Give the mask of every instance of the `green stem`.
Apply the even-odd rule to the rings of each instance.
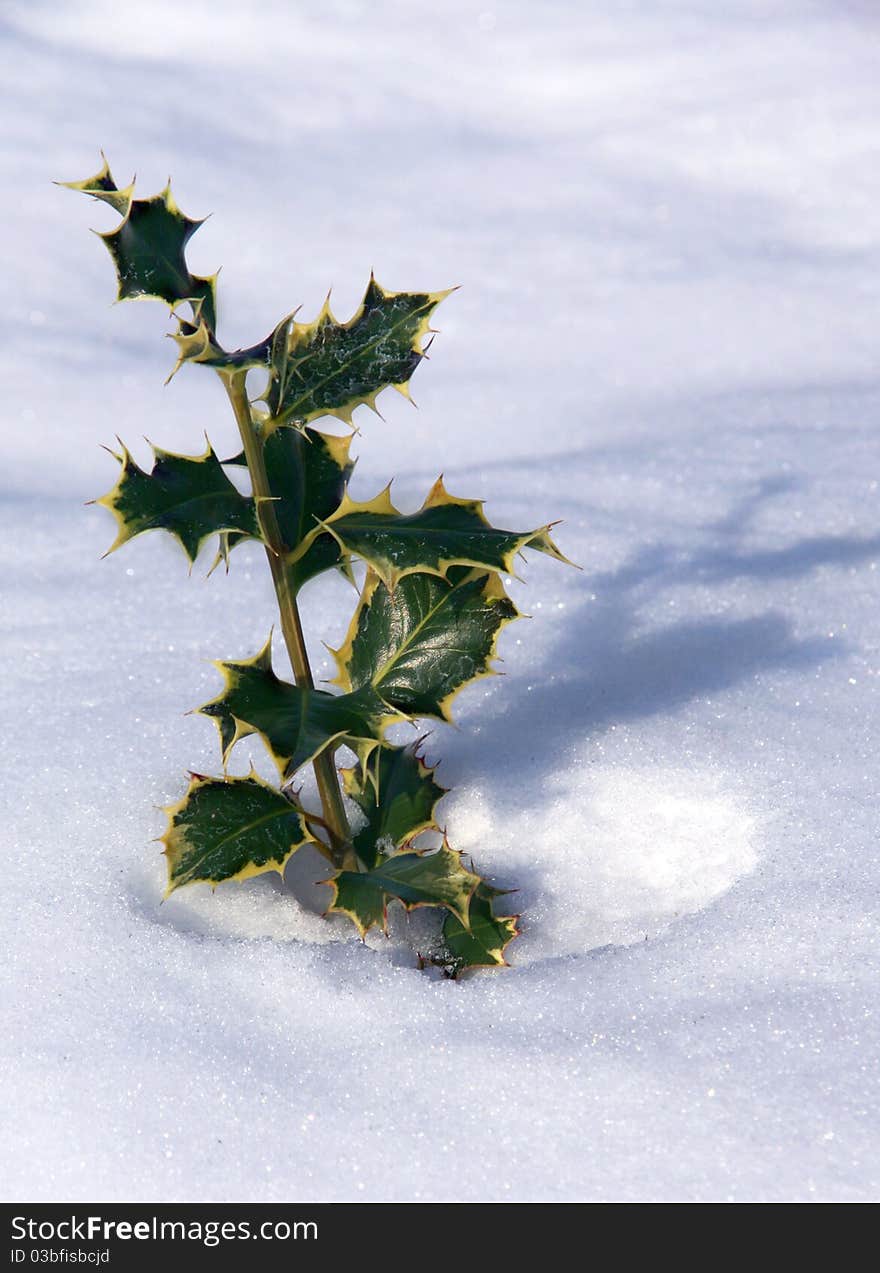
[[[257,502],[258,516],[264,534],[266,551],[279,606],[282,631],[297,686],[310,690],[315,687],[305,644],[296,596],[285,562],[285,547],[276,516],[264,458],[262,442],[256,431],[245,386],[246,372],[237,371],[227,374],[220,373],[237,421],[251,478],[253,495]],[[358,866],[332,753],[329,749],[316,757],[313,762],[324,818],[330,837],[334,863],[341,869],[357,870]]]

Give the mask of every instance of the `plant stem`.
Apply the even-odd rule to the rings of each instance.
[[[282,631],[297,686],[307,690],[315,688],[307,653],[296,597],[285,562],[285,547],[278,523],[264,459],[262,442],[256,431],[246,390],[244,370],[221,376],[232,406],[241,436],[260,523],[265,537],[265,547],[278,601]],[[330,836],[330,847],[335,865],[341,869],[358,870],[358,865],[331,750],[326,750],[314,759],[313,764],[325,822]]]

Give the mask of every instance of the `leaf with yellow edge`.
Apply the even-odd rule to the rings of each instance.
[[[141,469],[124,446],[120,454],[114,453],[121,466],[121,472],[113,490],[94,502],[112,511],[117,523],[117,536],[108,553],[147,530],[162,529],[174,535],[181,544],[190,562],[194,562],[205,539],[216,533],[234,532],[259,539],[260,533],[253,501],[240,493],[226,475],[209,442],[202,456],[178,455],[153,446],[154,462],[150,474]]]
[[[493,909],[493,898],[500,892],[482,882],[471,897],[467,928],[463,925],[459,916],[451,913],[447,915],[443,927],[443,942],[445,949],[431,961],[442,965],[452,978],[469,968],[507,966],[506,948],[518,935],[518,915],[496,916]]]
[[[441,479],[436,482],[420,510],[406,516],[395,509],[387,488],[371,501],[360,504],[346,495],[338,509],[318,528],[331,532],[346,552],[365,561],[391,590],[407,575],[425,572],[445,576],[452,566],[463,565],[511,573],[515,556],[526,546],[547,553],[559,560],[566,560],[551,539],[548,526],[525,532],[512,532],[491,527],[484,515],[482,501],[460,499],[449,495]]]
[[[349,322],[341,323],[333,316],[328,299],[314,322],[300,324],[291,314],[279,324],[271,340],[270,380],[264,398],[268,409],[267,434],[286,422],[306,423],[324,415],[333,415],[351,425],[353,410],[363,403],[375,409],[376,396],[388,386],[403,390],[425,354],[423,343],[430,330],[430,315],[451,290],[432,293],[387,292],[371,277],[360,306]]]
[[[335,683],[348,692],[370,686],[393,708],[410,716],[431,716],[450,720],[449,704],[460,690],[477,679],[493,674],[492,663],[501,629],[519,615],[496,574],[460,567],[450,569],[448,579],[429,574],[410,574],[401,579],[393,592],[373,573],[369,572],[344,645],[333,653],[339,670]]]
[[[437,826],[434,815],[435,807],[446,791],[434,779],[433,770],[424,763],[416,745],[407,747],[384,746],[377,752],[374,772],[366,773],[362,765],[342,771],[345,793],[358,806],[364,822],[353,834],[353,844],[359,858],[368,867],[374,866],[381,855],[386,854],[410,841],[421,832]]]
[[[170,824],[162,838],[168,869],[167,896],[181,886],[202,881],[214,886],[225,880],[243,880],[272,870],[281,874],[292,853],[315,839],[307,829],[302,810],[252,772],[247,778],[217,778],[193,776],[189,789],[181,802],[166,809]]]
[[[261,651],[251,659],[238,662],[216,662],[225,682],[223,694],[200,708],[199,712],[214,719],[220,735],[224,764],[233,746],[242,738],[255,733],[261,736],[285,779],[328,748],[346,744],[356,752],[364,765],[380,743],[386,726],[400,719],[369,687],[355,693],[336,695],[320,690],[301,688],[279,679],[271,668],[271,636]]]
[[[462,865],[461,854],[453,850],[445,842],[439,850],[426,852],[401,852],[380,860],[372,870],[362,873],[342,871],[325,881],[335,892],[327,913],[347,914],[363,937],[374,925],[386,930],[388,903],[398,899],[407,910],[425,906],[444,907],[457,917],[463,926],[467,926],[470,899],[481,879]]]
[[[203,319],[212,331],[216,325],[216,276],[203,277],[190,274],[185,258],[185,251],[188,241],[203,222],[183,215],[172,194],[169,183],[161,193],[148,199],[133,199],[133,185],[122,191],[117,190],[105,158],[101,171],[82,182],[59,183],[108,203],[123,217],[115,230],[99,234],[114,260],[118,282],[118,300],[148,298],[163,300],[173,307],[183,301],[190,302],[195,319]]]

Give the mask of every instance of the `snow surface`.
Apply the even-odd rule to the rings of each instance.
[[[571,0],[566,3],[148,3],[6,0],[1,11],[4,193],[2,651],[4,877],[2,1196],[19,1199],[865,1199],[877,1195],[877,729],[880,724],[878,416],[878,9],[870,3]],[[443,333],[413,385],[419,413],[390,393],[381,403],[387,423],[365,413],[355,494],[368,497],[395,471],[398,502],[414,508],[441,469],[454,493],[485,497],[494,520],[513,527],[564,517],[557,538],[584,573],[533,557],[513,595],[534,618],[509,629],[501,645],[508,677],[480,683],[460,700],[460,731],[436,727],[428,747],[453,791],[442,807],[452,841],[517,896],[528,923],[509,971],[453,984],[416,972],[401,941],[361,943],[320,916],[322,863],[301,856],[281,881],[185,892],[161,906],[160,805],[181,795],[184,769],[217,770],[211,723],[182,713],[218,689],[209,659],[253,653],[273,619],[268,576],[258,551],[238,550],[229,579],[191,577],[176,546],[154,535],[99,563],[112,534],[107,515],[81,503],[112,484],[115,464],[96,448],[119,432],[145,460],[144,434],[175,450],[199,450],[205,427],[220,451],[236,442],[218,385],[198,368],[161,387],[171,359],[159,306],[111,307],[111,264],[85,227],[110,228],[112,212],[48,185],[94,172],[101,144],[122,181],[136,166],[143,195],[172,175],[189,215],[215,214],[192,243],[195,270],[219,265],[224,343],[251,343],[296,303],[312,314],[332,282],[337,313],[351,312],[372,266],[388,288],[464,286],[439,313]],[[353,599],[341,581],[319,580],[306,598],[308,631],[322,675]],[[256,743],[235,761],[266,767]]]

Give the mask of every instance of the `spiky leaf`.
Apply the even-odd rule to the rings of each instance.
[[[438,851],[426,853],[404,852],[383,859],[370,871],[363,873],[341,871],[325,882],[334,888],[334,896],[327,913],[344,913],[352,919],[362,936],[375,925],[385,929],[388,903],[396,898],[408,909],[424,906],[445,907],[466,926],[470,899],[480,878],[463,866],[460,854],[444,844]]]
[[[271,667],[271,637],[260,652],[248,661],[215,663],[225,679],[223,694],[198,710],[215,719],[220,734],[224,763],[236,741],[253,733],[261,735],[285,779],[326,749],[346,743],[356,751],[364,763],[380,743],[384,729],[395,717],[370,688],[349,694],[335,695],[323,691],[300,688],[278,678]]]
[[[392,593],[374,573],[369,573],[345,642],[334,655],[340,672],[335,683],[348,692],[371,685],[389,705],[410,716],[433,716],[448,720],[451,700],[465,685],[490,674],[500,629],[519,615],[496,574],[453,567],[447,579],[428,574],[413,574],[402,578]]]
[[[283,551],[289,562],[288,577],[296,589],[322,571],[343,565],[343,554],[337,540],[328,533],[311,534],[316,522],[330,515],[340,504],[354,465],[349,455],[350,439],[325,434],[311,428],[301,430],[291,427],[283,427],[274,432],[264,444],[264,458],[274,514],[282,539]],[[244,454],[240,454],[225,462],[234,465],[245,465]],[[298,556],[298,550],[308,536],[307,550]],[[225,547],[227,552],[238,540],[230,538]]]
[[[99,235],[109,250],[117,270],[119,300],[149,298],[165,300],[172,308],[184,300],[190,302],[195,319],[204,321],[212,331],[216,325],[215,277],[200,277],[190,273],[185,258],[186,244],[203,221],[192,220],[182,213],[171,192],[170,183],[160,194],[148,199],[133,199],[133,185],[119,192],[105,159],[102,169],[86,181],[61,184],[111,204],[122,216],[120,224],[113,230]]]
[[[434,779],[433,770],[424,764],[416,745],[404,748],[385,746],[377,753],[375,769],[371,774],[366,773],[362,765],[342,772],[346,794],[355,802],[367,821],[354,835],[353,844],[359,858],[369,867],[374,866],[380,855],[389,853],[428,828],[435,827],[434,808],[446,791]]]
[[[177,804],[168,808],[169,826],[162,839],[168,866],[167,896],[177,888],[190,883],[205,882],[215,885],[226,880],[241,880],[270,871],[283,872],[286,862],[295,851],[314,839],[307,829],[301,812],[287,799],[252,773],[248,778],[210,778],[194,776],[185,797]]]
[[[497,895],[497,891],[481,883],[471,898],[468,919],[470,924],[466,928],[458,915],[450,913],[446,916],[443,927],[443,940],[445,949],[436,961],[442,964],[453,978],[468,968],[506,966],[505,950],[518,934],[517,915],[495,916],[493,908],[493,896]]]
[[[202,543],[213,534],[229,532],[255,537],[260,535],[253,502],[239,492],[226,475],[210,444],[202,456],[178,455],[153,446],[154,462],[150,474],[141,469],[124,447],[116,457],[121,465],[120,475],[112,490],[95,502],[109,509],[117,521],[117,537],[109,551],[114,550],[132,538],[148,530],[161,529],[168,531],[178,539],[191,562],[195,561]]]
[[[526,532],[510,532],[492,527],[483,514],[481,501],[464,500],[449,496],[440,479],[432,489],[421,509],[415,514],[403,515],[393,505],[387,490],[368,503],[358,503],[346,496],[338,510],[322,524],[335,536],[345,551],[364,560],[392,590],[402,578],[414,573],[426,572],[445,576],[453,565],[466,565],[511,573],[514,557],[523,547],[530,547],[566,561],[549,536],[549,526]]]
[[[388,386],[403,390],[424,355],[423,340],[429,330],[429,316],[448,292],[428,293],[388,293],[371,277],[360,307],[349,321],[341,324],[332,314],[328,301],[312,323],[299,323],[291,316],[281,321],[271,341],[270,381],[264,397],[270,413],[267,432],[289,421],[304,423],[324,415],[333,415],[351,424],[353,410],[362,403],[374,406],[377,395]]]

